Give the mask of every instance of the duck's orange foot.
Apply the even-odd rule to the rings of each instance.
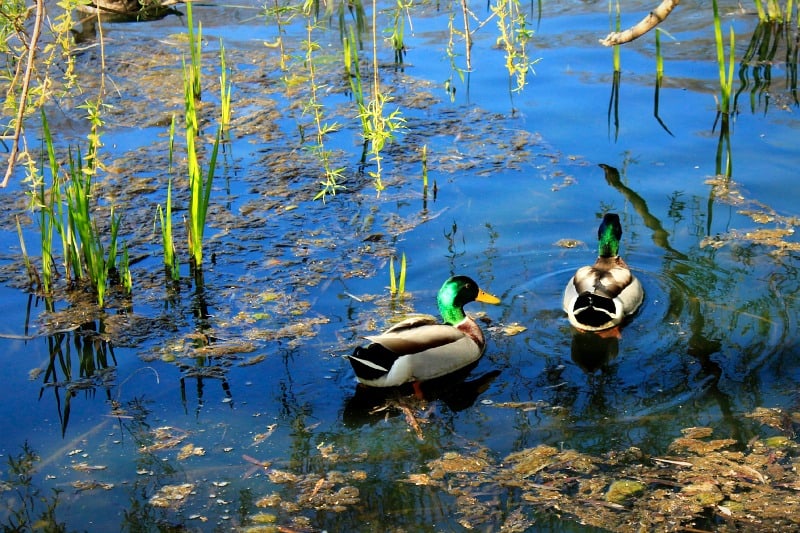
[[[595,332],[599,337],[604,338],[613,338],[620,339],[622,338],[621,331],[618,325],[612,328]]]
[[[424,394],[421,387],[421,382],[417,381],[413,381],[412,386],[414,391],[414,395],[417,399],[422,400],[424,400]]]

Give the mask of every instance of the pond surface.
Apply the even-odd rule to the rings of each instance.
[[[26,445],[37,457],[30,486],[5,484],[3,521],[10,524],[26,501],[32,522],[50,507],[67,530],[225,530],[260,526],[267,530],[389,531],[638,529],[638,520],[656,529],[751,527],[767,518],[782,527],[797,527],[790,503],[781,517],[749,508],[708,470],[705,481],[726,497],[678,511],[644,514],[645,500],[678,498],[685,486],[674,482],[669,491],[629,466],[663,458],[679,463],[707,453],[675,446],[676,439],[720,443],[730,462],[754,452],[756,441],[789,435],[755,477],[778,480],[778,465],[791,471],[800,371],[798,336],[798,221],[796,60],[791,62],[795,33],[778,34],[774,60],[737,64],[737,110],[726,130],[715,119],[719,86],[710,3],[683,2],[663,25],[664,76],[654,117],[655,49],[653,33],[623,47],[616,100],[611,49],[596,44],[610,29],[606,2],[570,2],[528,7],[535,32],[527,53],[537,61],[523,91],[513,93],[492,19],[476,32],[468,81],[453,72],[445,50],[450,5],[424,3],[407,10],[404,65],[392,65],[392,49],[381,40],[381,79],[408,128],[385,148],[380,196],[361,157],[360,125],[343,74],[336,16],[315,32],[325,115],[342,127],[326,139],[344,170],[344,190],[317,202],[321,166],[299,132],[310,127],[303,82],[285,83],[280,67],[276,22],[255,2],[238,6],[196,5],[193,18],[203,24],[205,78],[209,84],[203,140],[210,145],[217,87],[219,38],[224,42],[234,88],[231,139],[224,145],[212,195],[202,280],[191,276],[184,262],[181,282],[165,282],[154,207],[166,199],[169,116],[183,112],[181,57],[186,55],[185,17],[103,26],[108,94],[99,200],[123,213],[122,235],[133,259],[133,298],[113,297],[102,313],[74,291],[48,307],[29,293],[12,211],[22,214],[29,254],[37,256],[38,226],[25,207],[22,169],[8,190],[3,227],[1,348],[5,379],[0,454],[16,461]],[[346,356],[360,340],[410,312],[435,313],[435,290],[453,273],[469,275],[502,300],[500,306],[469,305],[489,338],[485,356],[468,373],[427,385],[423,401],[403,389],[376,396],[358,389]],[[561,308],[561,293],[572,272],[595,259],[597,224],[607,210],[619,213],[623,223],[622,253],[645,288],[645,303],[618,339],[585,338],[573,332]],[[82,140],[88,131],[78,97],[46,112],[62,147]],[[723,33],[734,27],[738,62],[757,33],[757,17],[723,1]],[[603,496],[612,480],[649,479],[643,497],[620,506]],[[90,42],[76,57],[80,81],[96,91],[101,51]],[[301,69],[306,20],[299,16],[283,29],[293,69]],[[406,295],[389,297],[389,259],[407,256]],[[639,20],[653,5],[638,1],[624,6],[623,28]],[[176,174],[176,225],[186,212],[185,179]],[[431,192],[422,194],[422,146],[426,146]],[[796,476],[768,487],[792,495]],[[471,5],[480,22],[490,17],[485,4]],[[519,467],[544,450],[549,462]],[[38,488],[42,501],[17,497]],[[449,78],[456,89],[452,99],[443,87]],[[389,27],[389,3],[378,26]],[[10,466],[1,478],[15,480]]]

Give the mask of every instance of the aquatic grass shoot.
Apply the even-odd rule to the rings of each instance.
[[[789,0],[785,9],[782,9],[778,0],[766,0],[766,9],[763,0],[754,0],[758,16],[760,22],[778,22],[780,23],[791,20],[791,16],[793,5],[793,1]]]
[[[187,29],[188,33],[188,40],[190,51],[190,85],[195,98],[201,99],[202,95],[201,79],[202,71],[202,22],[198,23],[197,33],[195,34],[192,11],[192,2],[186,2]]]
[[[406,271],[407,273],[406,264],[406,257],[404,252],[401,257],[399,278],[396,278],[394,262],[394,256],[390,260],[389,266],[390,282],[390,294],[393,296],[405,294]]]
[[[728,68],[726,69],[723,37],[722,32],[717,0],[712,0],[713,9],[715,41],[719,71],[720,89],[720,101],[718,101],[718,112],[726,115],[731,112],[730,105],[730,99],[733,83],[733,76],[735,63],[734,59],[735,53],[735,37],[733,27],[730,28],[729,53],[729,59]]]
[[[733,76],[735,64],[735,36],[733,27],[730,28],[729,53],[727,70],[723,38],[717,0],[712,0],[715,40],[720,82],[720,98],[717,102],[717,112],[714,124],[720,123],[720,133],[715,158],[716,174],[730,178],[732,174],[732,150],[730,140],[730,118],[733,111],[730,104],[731,95],[733,84]]]
[[[423,145],[422,150],[422,154],[421,158],[422,162],[422,169],[423,191],[423,200],[427,200],[428,192],[428,175],[427,152],[427,145]]]
[[[185,69],[184,85],[186,110],[185,121],[185,131],[190,200],[189,205],[189,216],[187,228],[189,252],[194,268],[201,268],[203,261],[203,239],[207,214],[216,166],[216,162],[221,138],[221,128],[218,128],[205,176],[198,156],[196,141],[199,132],[197,128],[198,123],[197,112],[189,69]]]
[[[180,279],[179,263],[175,248],[172,227],[172,181],[171,177],[168,181],[166,203],[164,208],[160,205],[157,206],[157,214],[161,230],[163,255],[165,268],[170,274],[171,279],[176,280]]]
[[[170,176],[167,187],[167,193],[165,206],[157,205],[157,216],[160,224],[164,265],[172,280],[176,281],[180,279],[180,264],[175,248],[172,224],[172,174],[174,155],[175,117],[173,114],[171,121],[169,132],[168,163],[168,173]]]
[[[613,136],[615,141],[618,139],[620,123],[619,118],[619,93],[621,81],[621,71],[620,44],[613,45],[612,59],[613,63],[612,84],[611,91],[607,113],[607,122],[610,136],[613,123]],[[621,31],[621,10],[619,0],[615,2],[609,1],[609,13],[613,20],[613,26],[616,32]]]
[[[115,215],[113,205],[110,209],[110,221],[108,235],[101,232],[94,218],[96,208],[94,203],[93,179],[98,170],[101,120],[98,106],[87,104],[91,126],[89,137],[90,148],[86,158],[82,157],[79,147],[75,156],[72,149],[68,149],[66,174],[63,179],[56,159],[55,150],[46,115],[42,112],[43,134],[51,172],[51,185],[47,189],[42,179],[35,186],[33,207],[39,211],[42,258],[42,288],[45,294],[50,294],[54,275],[54,253],[52,244],[54,233],[58,233],[61,238],[65,276],[68,282],[75,280],[87,280],[94,290],[99,307],[104,307],[106,290],[112,273],[118,273],[128,293],[131,289],[129,265],[126,253],[118,264],[119,231],[122,217]],[[103,244],[107,237],[108,246]]]
[[[389,38],[391,42],[394,53],[394,59],[395,65],[402,65],[404,61],[404,57],[406,49],[404,41],[405,27],[404,17],[408,15],[408,11],[412,4],[410,1],[406,2],[402,0],[397,0],[394,12],[392,16],[392,32]]]
[[[223,131],[227,133],[230,125],[231,117],[231,105],[232,83],[229,77],[228,69],[226,63],[225,48],[221,37],[219,41],[220,51],[220,98],[221,112],[220,125]]]
[[[82,264],[89,282],[94,288],[98,305],[103,308],[110,271],[117,269],[118,234],[121,220],[121,216],[116,216],[112,207],[110,211],[110,228],[108,249],[103,245],[102,235],[93,219],[93,208],[90,201],[93,197],[92,184],[93,173],[85,171],[82,162],[80,149],[74,158],[70,149],[68,157],[69,179],[66,184],[65,195],[68,207],[69,230],[80,239],[73,252],[82,258]],[[127,265],[122,265],[123,270],[127,270]]]
[[[183,60],[184,102],[185,106],[184,125],[187,159],[187,170],[190,196],[189,205],[189,217],[187,223],[187,232],[189,253],[193,267],[200,270],[203,262],[203,240],[208,209],[222,132],[222,126],[218,127],[207,169],[204,173],[200,160],[196,143],[200,133],[197,104],[201,92],[200,83],[200,61],[201,23],[199,23],[198,37],[194,38],[192,18],[188,16],[190,54],[192,63],[189,67]],[[174,277],[177,268],[175,258],[170,266]],[[188,6],[187,13],[192,10]]]

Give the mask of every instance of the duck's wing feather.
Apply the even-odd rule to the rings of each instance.
[[[413,315],[395,324],[388,329],[384,331],[381,335],[392,333],[397,333],[428,325],[435,325],[438,323],[436,318],[434,316],[425,314],[421,314],[417,315]],[[374,337],[365,337],[369,339]]]
[[[463,349],[468,348],[471,341],[466,335],[454,327],[442,324],[430,323],[430,321],[415,317],[409,321],[402,322],[379,335],[365,337],[371,342],[368,346],[356,347],[352,355],[348,357],[359,380],[368,382],[387,378],[392,371],[397,372],[396,385],[413,378],[414,364],[408,362],[403,369],[392,370],[397,361],[402,358],[418,361],[422,359],[433,358],[422,366],[438,376],[440,366],[449,364],[446,355],[451,352],[460,353]],[[424,379],[430,376],[424,375],[417,376],[417,379]],[[446,361],[437,362],[442,356]],[[410,323],[416,323],[415,327],[410,327]]]
[[[572,281],[576,294],[590,293],[600,295],[612,299],[616,297],[628,287],[635,279],[627,267],[628,266],[599,264],[599,260],[594,266],[585,266],[580,268],[573,277]]]
[[[464,338],[465,334],[456,328],[445,324],[433,324],[425,322],[412,327],[407,325],[402,328],[398,328],[402,323],[379,335],[365,337],[373,343],[378,344],[400,356],[420,352],[456,342]]]

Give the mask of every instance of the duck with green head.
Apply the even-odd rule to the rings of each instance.
[[[637,311],[643,300],[643,289],[641,283],[631,272],[627,264],[619,255],[619,247],[622,231],[619,216],[610,212],[604,216],[598,230],[598,257],[594,265],[580,267],[564,289],[563,307],[571,324],[580,331],[603,332],[607,330],[619,335],[618,326],[628,317]]]
[[[360,383],[375,387],[393,387],[409,382],[418,383],[452,373],[478,360],[484,352],[485,344],[483,333],[477,323],[464,312],[463,306],[473,301],[495,304],[501,302],[498,298],[481,290],[476,282],[467,276],[454,276],[445,281],[437,296],[438,306],[444,322],[439,324],[433,316],[425,315],[406,319],[378,335],[365,337],[370,341],[368,345],[356,348],[348,358]]]

